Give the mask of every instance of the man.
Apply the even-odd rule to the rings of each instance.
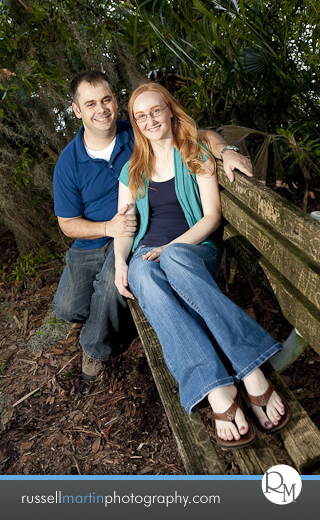
[[[116,344],[116,337],[123,327],[120,323],[127,302],[120,295],[114,283],[114,263],[113,238],[121,236],[132,236],[136,229],[136,217],[127,214],[128,206],[117,212],[118,188],[118,177],[123,166],[129,159],[133,150],[134,140],[133,132],[129,121],[117,121],[117,100],[105,75],[97,71],[86,71],[76,76],[71,82],[72,106],[76,116],[83,124],[77,135],[61,153],[54,172],[54,205],[59,224],[64,234],[76,239],[66,256],[66,265],[53,301],[56,314],[63,319],[72,322],[84,323],[80,337],[80,344],[83,350],[82,373],[84,380],[88,382],[96,379],[103,367],[102,362],[109,358]],[[219,135],[211,131],[206,134],[210,141],[211,149],[215,157],[222,158],[225,171],[232,182],[233,170],[237,168],[248,176],[252,175],[250,161],[229,147]]]

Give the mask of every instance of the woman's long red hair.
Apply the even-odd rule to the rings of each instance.
[[[173,114],[172,123],[173,144],[180,153],[183,161],[191,173],[195,174],[200,172],[203,166],[202,153],[211,160],[213,167],[213,172],[215,172],[215,163],[206,149],[198,142],[198,133],[196,124],[194,120],[184,112],[179,104],[166,88],[159,84],[151,82],[139,86],[131,95],[128,106],[129,115],[135,135],[135,144],[133,153],[130,160],[129,169],[129,188],[135,200],[138,193],[141,197],[145,190],[145,178],[151,179],[155,163],[155,157],[152,146],[149,140],[143,135],[134,119],[133,105],[137,97],[144,92],[151,91],[158,93],[162,98]]]

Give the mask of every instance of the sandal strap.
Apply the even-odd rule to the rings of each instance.
[[[267,404],[273,391],[274,391],[274,386],[269,381],[269,385],[265,393],[261,395],[257,396],[253,396],[249,394],[248,393],[248,397],[251,403],[255,404],[261,407],[263,407],[267,406]]]
[[[234,421],[236,412],[238,408],[238,404],[235,402],[233,402],[233,403],[226,412],[222,413],[219,413],[213,412],[213,415],[214,419],[219,420],[232,422]]]

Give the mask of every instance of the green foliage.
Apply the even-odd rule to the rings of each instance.
[[[173,71],[184,70],[184,75],[194,79],[184,88],[194,117],[204,124],[212,117],[216,108],[222,109],[224,123],[232,120],[236,123],[272,133],[279,127],[284,129],[296,121],[301,126],[307,124],[310,133],[318,134],[319,106],[318,86],[319,82],[319,29],[320,13],[317,4],[308,0],[235,0],[231,1],[225,0],[156,0],[150,3],[138,0],[131,12],[142,18],[135,26],[134,36],[137,53],[146,47],[149,55],[161,51],[162,59],[158,65],[165,75]],[[146,28],[149,40],[148,47],[138,31],[143,19],[153,30],[153,38]],[[192,106],[192,97],[196,99]],[[176,59],[175,65],[172,56]]]
[[[69,378],[74,376],[77,371],[77,369],[76,368],[72,368],[67,371],[62,373],[62,375]]]
[[[73,137],[80,126],[70,110],[69,81],[80,71],[92,68],[105,70],[117,93],[121,117],[126,118],[126,105],[129,94],[139,81],[148,77],[169,84],[170,75],[182,80],[173,89],[188,112],[202,126],[233,123],[258,129],[274,135],[282,131],[294,132],[295,144],[284,149],[284,154],[290,152],[296,160],[304,160],[300,147],[316,162],[319,157],[319,64],[320,8],[317,2],[309,0],[147,0],[98,2],[94,0],[42,0],[9,0],[0,4],[0,219],[15,235],[21,258],[28,258],[30,250],[40,247],[50,240],[58,243],[62,241],[53,212],[52,177],[54,166],[62,150]],[[35,274],[36,268],[30,257],[11,275],[19,279]]]
[[[0,372],[3,372],[6,368],[7,364],[7,360],[1,359],[0,360]]]
[[[29,167],[33,161],[32,157],[28,153],[29,147],[23,148],[15,165],[13,171],[12,180],[14,184],[18,190],[28,187],[30,180],[30,171]]]
[[[118,16],[122,24],[116,35],[133,49],[136,67],[152,78],[171,88],[188,112],[197,122],[199,126],[217,126],[230,123],[257,129],[271,136],[279,136],[288,131],[288,138],[276,137],[281,157],[274,157],[274,151],[270,151],[270,165],[276,178],[282,178],[285,172],[300,176],[302,171],[306,183],[312,192],[310,172],[320,174],[317,164],[320,155],[319,142],[320,135],[319,126],[320,108],[319,87],[319,67],[320,63],[319,44],[320,10],[319,4],[311,0],[209,0],[137,0],[133,3],[119,2]],[[259,145],[254,142],[253,157],[257,156]],[[176,79],[173,87],[171,79],[172,75]]]
[[[20,253],[23,257],[32,249],[50,240],[58,242],[62,240],[57,228],[57,223],[53,216],[52,176],[54,167],[61,151],[74,136],[79,127],[79,122],[72,115],[69,88],[70,79],[82,70],[93,68],[106,70],[113,85],[123,91],[124,85],[117,70],[122,68],[116,59],[112,32],[117,23],[113,1],[106,5],[87,0],[81,0],[75,4],[68,0],[45,0],[40,3],[35,0],[20,1],[12,0],[0,4],[0,133],[2,137],[0,141],[1,160],[0,165],[0,219],[15,235]],[[121,54],[121,42],[117,47]],[[120,107],[125,104],[121,98]]]
[[[17,282],[33,277],[38,278],[39,276],[38,270],[49,262],[55,260],[59,259],[64,258],[65,253],[56,253],[50,252],[48,248],[46,246],[40,250],[35,250],[31,251],[28,255],[18,258],[16,265],[12,272],[8,277],[8,281],[12,281],[13,279]]]
[[[53,324],[53,325],[57,323],[57,320],[55,316],[53,318],[45,323],[49,324]]]

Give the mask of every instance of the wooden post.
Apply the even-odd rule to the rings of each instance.
[[[305,349],[308,343],[298,332],[294,327],[292,331],[287,340],[283,344],[283,349],[268,360],[273,367],[276,371],[280,373],[293,363],[300,355]]]

